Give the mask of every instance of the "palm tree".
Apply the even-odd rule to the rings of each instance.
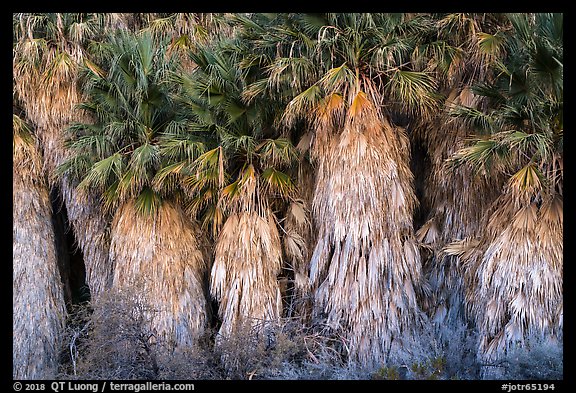
[[[465,320],[464,284],[458,256],[445,254],[443,249],[449,242],[477,236],[481,229],[480,222],[485,212],[498,195],[503,184],[503,176],[482,177],[467,166],[451,167],[445,163],[457,150],[465,146],[467,139],[474,130],[474,126],[456,117],[450,116],[452,108],[464,106],[476,111],[486,106],[486,100],[471,90],[471,84],[488,81],[492,76],[488,66],[499,57],[501,39],[500,34],[494,32],[495,26],[502,26],[496,14],[448,14],[433,16],[432,22],[435,27],[429,36],[420,43],[414,63],[421,68],[435,73],[439,83],[438,90],[445,98],[444,108],[431,119],[416,119],[414,140],[423,145],[430,160],[429,174],[424,181],[421,210],[429,212],[425,222],[417,232],[418,239],[429,251],[425,253],[424,271],[432,290],[432,296],[426,300],[426,309],[438,327],[459,327]]]
[[[63,198],[74,234],[82,252],[86,270],[86,279],[94,299],[111,284],[112,268],[108,258],[109,238],[106,223],[98,210],[96,201],[89,195],[76,192],[74,183],[65,176],[56,181],[53,170],[69,156],[64,143],[64,129],[71,121],[80,119],[85,115],[75,110],[75,105],[83,99],[77,87],[78,69],[85,60],[85,47],[90,40],[95,38],[103,25],[102,16],[95,14],[52,14],[14,14],[14,37],[15,41],[13,61],[14,79],[14,87],[18,94],[28,118],[34,126],[39,139],[44,159],[43,167],[51,187],[58,187]]]
[[[110,259],[114,264],[112,288],[121,288],[134,285],[141,291],[142,300],[154,309],[150,317],[152,326],[159,336],[176,345],[190,345],[201,335],[207,324],[208,312],[206,303],[204,279],[207,266],[203,238],[196,223],[181,208],[181,191],[170,186],[171,179],[162,176],[162,170],[172,164],[174,151],[184,150],[193,159],[197,157],[193,146],[179,144],[171,138],[171,134],[188,132],[189,122],[178,111],[172,98],[172,85],[168,81],[170,73],[176,71],[177,63],[167,53],[167,41],[155,41],[149,33],[134,34],[126,31],[116,31],[99,45],[93,47],[93,61],[84,68],[84,86],[88,99],[81,107],[91,113],[95,121],[91,123],[76,123],[70,127],[70,148],[73,152],[70,158],[59,167],[59,173],[79,180],[78,189],[95,193],[100,197],[104,211],[109,215],[113,214],[111,230]]]
[[[562,296],[563,164],[563,19],[562,14],[512,14],[507,16],[512,28],[503,32],[503,48],[508,56],[495,64],[499,73],[494,81],[476,86],[475,91],[489,99],[487,111],[477,111],[464,107],[456,108],[453,114],[468,121],[483,124],[483,135],[479,135],[472,144],[456,152],[452,159],[454,165],[466,164],[489,176],[502,172],[509,176],[501,194],[486,214],[475,248],[467,253],[464,259],[468,284],[467,301],[480,333],[480,357],[484,361],[490,362],[500,358],[509,349],[519,343],[529,346],[530,340],[539,337],[556,339],[562,336],[563,300]],[[453,246],[452,252],[464,252],[467,244]]]
[[[308,127],[312,131],[311,156],[316,167],[316,179],[311,209],[317,234],[317,240],[310,260],[310,278],[313,287],[315,315],[324,317],[329,325],[343,330],[350,349],[350,360],[369,367],[402,355],[401,340],[417,330],[424,319],[416,298],[427,290],[421,274],[420,255],[413,233],[412,218],[416,203],[409,164],[409,141],[404,130],[391,122],[391,114],[406,104],[413,114],[424,115],[436,107],[434,80],[426,73],[411,70],[406,61],[414,47],[415,39],[423,28],[423,18],[405,19],[399,15],[361,14],[330,14],[326,15],[280,15],[271,19],[258,15],[247,21],[239,20],[254,35],[252,63],[264,64],[268,77],[249,86],[252,95],[277,93],[286,99],[287,105],[280,123],[302,135]]]
[[[52,213],[47,183],[42,170],[42,160],[36,138],[23,120],[14,113],[13,118],[13,379],[54,379],[56,375],[61,336],[63,331],[66,312],[63,289],[56,257],[54,233],[51,218]]]
[[[313,297],[311,283],[309,279],[309,262],[316,239],[311,220],[309,208],[312,202],[314,186],[314,169],[309,160],[309,155],[305,154],[310,148],[299,142],[297,147],[301,156],[296,175],[295,193],[298,197],[291,202],[285,214],[284,236],[282,238],[287,270],[292,272],[292,292],[286,314],[290,317],[301,317],[307,324],[311,316]],[[301,141],[307,142],[303,138]]]
[[[214,263],[211,270],[210,287],[211,293],[219,303],[219,315],[221,322],[219,333],[221,338],[228,336],[242,327],[260,330],[269,323],[277,321],[282,311],[281,295],[277,277],[282,269],[282,249],[274,209],[290,196],[293,187],[291,178],[281,170],[289,165],[297,155],[290,141],[282,138],[270,127],[273,105],[265,100],[245,104],[240,96],[245,84],[237,63],[238,50],[225,35],[222,40],[195,46],[191,54],[195,67],[191,74],[181,76],[179,82],[183,87],[183,98],[191,113],[195,115],[195,130],[206,134],[208,148],[190,165],[186,161],[176,164],[173,168],[190,197],[188,208],[191,215],[200,215],[205,229],[210,229],[215,242]]]

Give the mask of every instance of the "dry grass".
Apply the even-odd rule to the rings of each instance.
[[[341,334],[318,321],[311,324],[299,318],[281,318],[262,329],[249,321],[237,324],[235,334],[220,338],[216,346],[213,339],[217,332],[208,331],[196,346],[173,349],[164,338],[154,336],[149,317],[159,310],[143,301],[137,285],[118,290],[111,290],[88,307],[79,307],[70,321],[63,349],[63,358],[68,360],[61,365],[59,379],[81,379],[210,380],[254,380],[259,379],[298,380],[419,379],[477,379],[479,367],[473,349],[477,343],[469,330],[446,330],[446,344],[439,343],[434,329],[426,329],[420,341],[406,341],[412,353],[410,357],[396,357],[376,370],[349,364],[346,360],[346,342]],[[559,362],[555,352],[547,356],[546,363]],[[522,360],[516,363],[511,359],[510,372],[521,366]]]
[[[115,264],[113,287],[118,289],[129,287],[137,282],[142,282],[142,288],[139,294],[144,302],[154,305],[157,310],[150,318],[153,333],[177,346],[192,346],[207,326],[208,314],[204,282],[206,270],[206,262],[202,250],[202,238],[200,233],[186,217],[178,206],[168,201],[162,203],[153,217],[138,215],[133,201],[129,201],[118,210],[112,224],[110,258]]]
[[[337,336],[328,328],[314,329],[301,323],[300,319],[279,319],[265,327],[267,332],[250,322],[245,323],[239,322],[233,335],[221,338],[216,346],[210,336],[218,333],[209,332],[201,338],[196,346],[191,347],[173,348],[165,338],[156,336],[151,328],[151,318],[158,309],[148,304],[138,294],[139,286],[130,286],[120,290],[112,289],[90,305],[78,307],[70,320],[63,346],[63,360],[58,378],[65,379],[104,379],[185,380],[206,379],[229,380],[268,379],[356,379],[369,376],[346,366],[342,354],[342,344]]]
[[[103,294],[96,302],[77,306],[70,317],[62,350],[63,362],[60,369],[59,377],[65,379],[156,379],[159,373],[158,356],[161,347],[167,344],[162,337],[157,337],[153,327],[151,317],[159,310],[148,303],[141,295],[142,281],[121,289],[112,289]]]
[[[47,185],[41,171],[41,160],[38,149],[33,139],[25,137],[14,128],[13,151],[13,379],[51,379],[55,376],[58,359],[58,349],[66,313],[63,288],[57,264],[54,236],[51,218],[51,207]]]

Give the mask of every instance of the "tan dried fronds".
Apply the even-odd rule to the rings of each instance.
[[[428,122],[417,129],[418,137],[422,138],[427,147],[431,163],[431,170],[426,182],[423,204],[430,209],[429,219],[417,232],[420,242],[434,251],[424,262],[424,272],[432,290],[432,296],[425,301],[426,310],[437,323],[441,324],[449,320],[454,321],[464,318],[464,282],[462,278],[461,256],[441,251],[451,242],[479,236],[482,230],[482,219],[494,200],[498,197],[504,184],[504,178],[500,176],[487,177],[478,175],[471,167],[463,165],[456,167],[449,167],[445,161],[465,145],[466,139],[474,132],[462,120],[449,117],[447,111],[454,104],[475,108],[482,105],[482,101],[468,87],[461,89],[452,89],[449,93],[446,102],[446,112],[439,114],[435,122]]]
[[[13,164],[13,379],[55,379],[58,362],[58,351],[66,313],[62,283],[58,269],[54,235],[51,218],[51,206],[46,182],[40,170],[40,161],[39,152],[33,140],[26,141],[15,135],[14,141]]]
[[[210,287],[212,295],[219,301],[219,314],[222,324],[219,332],[221,336],[228,336],[234,332],[237,325],[249,323],[259,325],[275,321],[280,317],[282,305],[277,277],[281,270],[282,259],[280,239],[275,220],[271,212],[267,209],[263,215],[250,210],[231,214],[221,230],[215,249],[215,258],[211,273]]]
[[[312,207],[318,232],[317,243],[311,260],[310,275],[315,292],[315,307],[318,314],[326,314],[329,325],[344,329],[350,348],[350,359],[368,365],[385,362],[389,354],[401,350],[401,337],[417,330],[422,321],[416,295],[426,289],[421,277],[420,254],[415,242],[412,225],[412,215],[416,202],[412,184],[413,176],[408,165],[409,143],[403,129],[392,127],[378,111],[373,98],[374,92],[367,88],[368,94],[360,91],[351,92],[349,99],[353,112],[351,117],[348,113],[345,124],[317,123],[315,138],[312,152],[318,167],[315,192]]]
[[[39,149],[37,140],[23,119],[13,114],[13,171],[25,173],[32,182],[36,181],[45,186],[45,179],[42,170],[42,160]]]
[[[125,203],[116,213],[112,226],[110,252],[110,258],[115,264],[113,279],[113,288],[121,288],[137,282],[142,282],[143,289],[140,295],[144,301],[154,306],[156,310],[150,318],[153,331],[176,346],[192,346],[207,326],[208,314],[204,286],[204,279],[207,266],[202,253],[202,237],[195,225],[187,219],[180,207],[168,201],[162,203],[155,215],[147,217],[138,214],[133,200]]]
[[[82,56],[80,52],[71,53],[40,44],[41,40],[28,38],[23,38],[21,42],[17,43],[14,51],[13,66],[14,89],[26,111],[28,119],[35,125],[37,135],[42,144],[46,172],[50,174],[64,159],[64,129],[78,114],[75,107],[81,98],[76,86],[80,61]],[[31,47],[36,48],[32,53]]]
[[[236,181],[223,188],[219,203],[229,215],[219,234],[214,251],[215,259],[211,270],[210,289],[211,295],[220,302],[218,314],[221,320],[220,337],[228,336],[234,332],[238,324],[249,324],[263,326],[280,318],[282,308],[280,288],[277,277],[281,273],[282,261],[282,248],[275,218],[268,206],[268,202],[265,196],[265,189],[260,185],[259,174],[251,163],[245,168]]]
[[[288,312],[288,316],[297,315],[305,320],[311,316],[312,306],[312,290],[309,275],[309,263],[315,242],[315,234],[312,223],[310,208],[312,202],[314,186],[314,171],[308,160],[301,160],[297,179],[298,195],[303,199],[297,199],[291,202],[286,213],[286,219],[284,225],[283,245],[286,258],[287,268],[293,271],[293,294]]]
[[[493,213],[487,221],[487,227],[481,239],[479,249],[468,258],[466,274],[469,287],[466,294],[470,312],[475,318],[481,337],[479,355],[481,359],[492,361],[504,355],[509,348],[530,338],[543,336],[554,337],[562,334],[563,288],[563,240],[562,197],[558,194],[545,197],[540,207],[533,202],[521,203],[525,201],[510,188],[494,204]]]

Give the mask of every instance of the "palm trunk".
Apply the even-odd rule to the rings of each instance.
[[[206,263],[202,253],[200,235],[178,206],[170,202],[163,202],[156,213],[150,217],[144,217],[136,211],[134,201],[128,201],[117,212],[112,225],[110,255],[116,266],[113,277],[113,289],[134,289],[141,293],[142,300],[151,310],[149,317],[152,330],[164,341],[174,346],[193,346],[199,337],[203,334],[208,322],[207,306],[204,285]]]
[[[33,145],[27,145],[20,140],[19,144],[15,135],[13,162],[13,379],[52,379],[56,377],[61,336],[66,315],[63,288],[57,264],[54,233],[51,218],[51,207],[48,190],[42,174],[38,149]]]
[[[68,178],[63,178],[61,182],[62,196],[67,209],[69,222],[74,231],[75,237],[81,250],[86,272],[86,282],[90,289],[91,300],[96,302],[100,295],[111,288],[114,269],[113,261],[109,258],[110,236],[109,225],[99,206],[98,201],[92,196],[79,192]]]
[[[54,177],[54,171],[57,166],[64,162],[68,153],[64,144],[65,134],[65,128],[72,122],[79,119],[80,114],[73,108],[82,100],[76,89],[74,77],[48,84],[42,82],[43,74],[32,75],[27,78],[17,78],[15,87],[18,93],[22,97],[23,105],[31,122],[35,124],[43,152],[44,160],[44,169],[52,185],[57,181]],[[58,182],[75,236],[82,251],[86,270],[87,283],[90,288],[92,300],[96,300],[99,294],[108,288],[111,282],[113,267],[112,263],[108,258],[109,239],[108,232],[108,224],[97,201],[92,197],[82,195],[75,189],[75,185],[69,178],[63,178]]]

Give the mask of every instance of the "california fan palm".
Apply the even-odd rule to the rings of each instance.
[[[212,294],[219,303],[220,335],[224,337],[234,333],[239,326],[261,328],[269,323],[277,322],[282,312],[281,296],[277,278],[282,269],[282,250],[275,216],[272,211],[273,205],[282,202],[292,190],[292,183],[289,176],[282,172],[282,167],[288,165],[295,157],[295,149],[288,140],[276,138],[267,118],[274,109],[263,100],[246,106],[240,95],[244,81],[237,65],[237,50],[229,40],[223,39],[218,44],[197,46],[191,55],[197,67],[191,74],[181,80],[189,107],[196,116],[196,128],[212,134],[212,148],[198,157],[182,179],[184,186],[193,198],[189,206],[193,214],[201,214],[205,228],[211,228],[215,240],[214,261],[211,271],[210,286]]]
[[[90,39],[96,39],[104,22],[104,18],[96,14],[14,14],[15,39],[14,58],[14,73],[15,89],[21,98],[22,104],[30,121],[34,126],[43,150],[44,168],[52,186],[59,186],[75,236],[82,252],[86,268],[86,279],[94,299],[111,284],[112,265],[108,258],[109,239],[107,226],[97,207],[97,202],[88,194],[76,192],[74,182],[65,176],[55,182],[54,169],[68,157],[68,152],[64,144],[64,130],[70,122],[79,120],[86,115],[74,108],[83,99],[77,86],[78,70],[85,60],[85,47]]]
[[[204,290],[204,279],[207,266],[202,237],[196,224],[180,207],[181,197],[179,190],[164,184],[171,181],[161,176],[161,169],[173,163],[174,142],[168,135],[176,130],[186,131],[186,119],[180,116],[172,100],[168,77],[177,64],[166,53],[167,43],[154,41],[150,34],[118,32],[101,44],[92,64],[85,68],[85,85],[88,101],[81,106],[94,115],[95,123],[75,123],[71,128],[70,146],[74,154],[59,168],[59,172],[80,179],[79,188],[96,192],[101,198],[104,211],[113,215],[111,231],[110,258],[115,264],[112,286],[119,288],[134,285],[141,291],[142,299],[154,310],[150,316],[152,327],[159,336],[177,345],[188,345],[194,342],[206,327],[208,314]]]
[[[396,105],[394,100],[403,101],[416,112],[423,113],[435,107],[434,82],[426,73],[411,70],[403,65],[413,46],[410,37],[419,32],[419,20],[403,20],[399,15],[359,14],[331,14],[324,17],[305,15],[287,15],[285,21],[254,42],[255,53],[267,59],[268,83],[253,84],[253,89],[265,92],[279,92],[293,97],[287,104],[282,120],[283,126],[295,128],[306,125],[314,131],[311,154],[317,171],[312,208],[317,240],[310,262],[310,277],[314,290],[315,313],[323,315],[331,326],[343,329],[350,348],[350,360],[369,366],[384,362],[402,353],[400,341],[418,329],[424,319],[416,298],[426,290],[421,273],[420,254],[414,238],[412,218],[416,203],[409,164],[409,142],[405,131],[390,122],[390,112]],[[276,55],[265,51],[273,47]]]
[[[513,14],[508,16],[512,29],[505,34],[506,59],[496,65],[501,74],[493,84],[477,86],[476,91],[490,99],[488,111],[471,116],[467,108],[456,109],[454,115],[470,120],[481,117],[485,126],[485,136],[479,136],[476,143],[460,150],[452,159],[455,164],[466,163],[489,176],[495,173],[511,173],[503,192],[486,215],[478,246],[464,259],[468,283],[467,301],[480,333],[480,356],[489,362],[499,358],[517,344],[539,337],[556,339],[562,335],[563,303],[562,293],[563,169],[563,43],[562,39],[563,19],[561,14]]]
[[[467,143],[467,138],[477,131],[475,124],[450,115],[454,107],[465,107],[472,112],[479,111],[486,106],[487,100],[471,91],[472,84],[489,81],[492,76],[490,65],[500,57],[502,37],[495,29],[499,21],[496,14],[447,14],[431,18],[431,30],[420,44],[414,62],[420,67],[435,73],[439,82],[438,91],[445,96],[445,106],[431,118],[416,119],[415,140],[422,144],[430,161],[429,173],[424,181],[421,202],[421,211],[428,212],[427,220],[417,232],[418,240],[432,252],[425,253],[424,271],[432,291],[432,297],[425,301],[427,310],[438,327],[458,328],[465,320],[464,284],[458,257],[444,253],[442,248],[452,241],[478,236],[481,228],[480,222],[486,210],[499,194],[503,183],[503,176],[497,175],[489,177],[481,176],[468,166],[451,167],[445,161]],[[421,172],[428,173],[424,167]]]

